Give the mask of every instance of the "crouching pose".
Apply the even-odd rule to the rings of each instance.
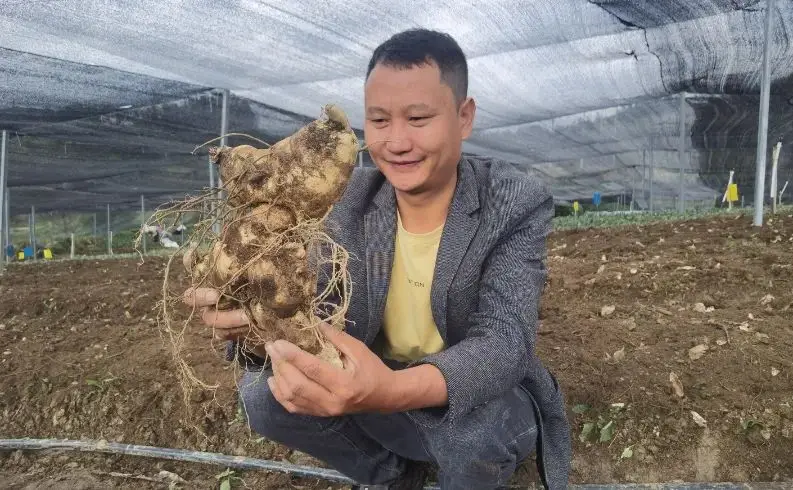
[[[506,486],[517,465],[535,451],[542,481],[549,490],[567,488],[570,458],[570,438],[561,389],[535,353],[539,301],[546,277],[545,246],[553,212],[553,198],[544,186],[505,162],[462,155],[462,142],[472,133],[476,103],[467,94],[467,61],[456,41],[444,34],[420,29],[397,34],[373,51],[365,84],[365,140],[376,168],[356,168],[343,197],[330,214],[332,237],[350,253],[349,271],[353,287],[344,333],[325,327],[327,336],[343,354],[344,368],[337,368],[282,340],[266,345],[266,352],[248,352],[241,341],[248,321],[242,311],[213,311],[217,293],[200,289],[187,300],[204,307],[203,320],[230,343],[230,353],[242,359],[247,370],[239,387],[250,426],[263,436],[316,457],[361,484],[357,488],[423,489],[427,463],[437,466],[441,488],[485,490]]]

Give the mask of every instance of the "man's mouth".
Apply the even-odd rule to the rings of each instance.
[[[406,168],[420,164],[423,160],[407,160],[403,161],[391,161],[388,163],[395,167],[402,168]]]

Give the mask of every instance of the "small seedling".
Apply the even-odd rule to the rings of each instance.
[[[235,471],[228,468],[226,470],[220,473],[215,476],[220,483],[219,490],[232,490],[232,481],[242,481],[242,478],[235,476]]]

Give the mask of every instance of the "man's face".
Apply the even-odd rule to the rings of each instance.
[[[439,69],[435,63],[404,69],[378,65],[372,70],[365,86],[365,141],[373,161],[397,191],[409,194],[420,194],[442,189],[456,176],[457,164],[461,155],[462,141],[470,135],[476,106],[471,98],[467,99],[458,109],[451,88],[442,82]]]

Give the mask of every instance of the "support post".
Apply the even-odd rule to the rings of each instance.
[[[647,180],[646,175],[647,171],[646,150],[642,150],[642,164],[641,185],[642,199],[646,201],[648,197],[647,190]]]
[[[212,190],[215,186],[214,175],[214,171],[215,169],[210,157],[207,158],[208,165],[209,181],[209,186]]]
[[[5,217],[3,235],[4,233],[5,240],[4,242],[6,247],[11,243],[10,238],[10,214],[9,210],[10,194],[6,188],[4,208],[4,215]],[[9,261],[13,258],[6,256],[6,260]]]
[[[654,212],[654,138],[651,138],[650,158],[649,175],[649,208],[650,212]]]
[[[679,144],[678,148],[679,170],[678,210],[681,214],[685,212],[684,185],[684,164],[686,147],[686,143],[685,139],[686,135],[685,112],[685,108],[686,94],[681,92],[680,95],[679,120]]]
[[[0,205],[5,206],[7,195],[6,163],[7,141],[7,130],[2,130],[2,134],[0,138]],[[6,256],[7,236],[5,232],[7,225],[7,214],[4,209],[0,216],[0,230],[3,232],[3,236],[0,240],[0,246],[2,246],[2,252],[4,257]],[[0,264],[0,270],[2,270],[2,265],[3,261]]]
[[[222,95],[221,111],[220,134],[221,137],[220,142],[221,146],[227,146],[227,139],[226,135],[228,131],[227,127],[228,123],[228,103],[229,89],[224,89],[221,91]],[[221,231],[221,207],[215,204],[212,210],[212,214],[215,221],[213,224],[213,231],[219,235]],[[222,189],[222,180],[218,171],[217,178],[217,185],[218,189]],[[221,199],[223,195],[222,191],[218,191],[216,198]]]
[[[144,256],[147,252],[146,234],[144,230],[146,220],[145,219],[145,206],[144,197],[145,196],[141,195],[141,238],[143,249]]]
[[[93,215],[93,237],[95,238],[97,234],[97,216],[95,212]]]
[[[221,137],[220,143],[222,147],[227,145],[227,139],[226,134],[228,131],[227,127],[228,123],[228,103],[229,89],[223,89],[222,92],[221,119],[220,135]],[[218,181],[220,186],[220,179],[218,175]]]
[[[112,252],[112,243],[111,245],[112,239],[111,223],[110,214],[110,205],[108,202],[107,207],[107,252],[109,256]]]
[[[30,225],[30,239],[34,262],[37,258],[37,249],[35,229],[35,206],[31,206]]]
[[[775,5],[775,0],[766,0],[766,14],[764,32],[764,43],[762,67],[761,96],[759,112],[758,139],[756,158],[756,169],[754,199],[754,209],[753,226],[763,226],[763,210],[765,187],[767,142],[768,132],[768,114],[770,98],[770,58],[769,53],[770,49],[771,21]]]
[[[70,258],[73,259],[74,259],[75,255],[75,240],[74,233],[71,233],[70,237],[71,241],[70,252]]]

